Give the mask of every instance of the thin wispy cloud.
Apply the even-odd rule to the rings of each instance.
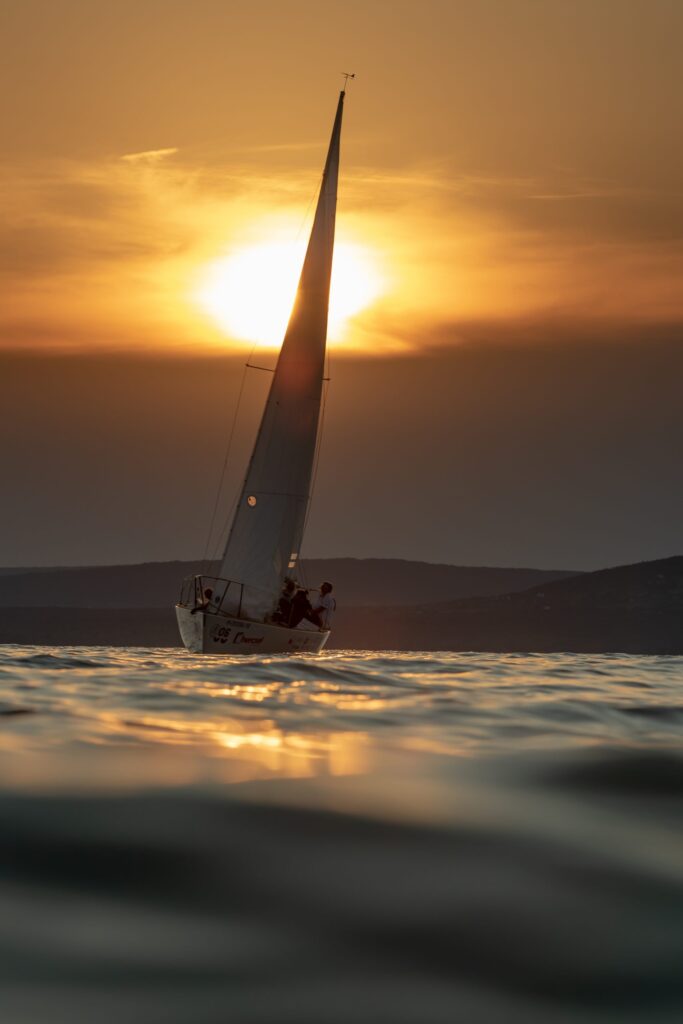
[[[125,154],[121,156],[121,160],[131,163],[145,162],[152,163],[160,161],[178,153],[178,148],[174,147],[148,150],[135,153]]]

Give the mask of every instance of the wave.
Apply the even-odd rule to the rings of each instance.
[[[669,815],[680,810],[680,790],[665,786],[682,761],[669,757],[614,757],[604,750],[582,764],[491,762],[488,783],[461,772],[449,761],[416,785],[415,763],[387,764],[368,791],[355,780],[275,780],[218,790],[202,787],[127,795],[4,795],[0,801],[3,914],[0,920],[0,1015],[29,1024],[84,1019],[179,1024],[230,1020],[312,1022],[542,1022],[546,1024],[677,1021],[683,1006],[681,849],[665,826]],[[624,800],[634,778],[647,778],[665,807],[652,814],[642,800]],[[547,786],[545,804],[525,779]],[[605,793],[621,799],[605,805]]]
[[[0,648],[0,1020],[21,1024],[73,1024],[74,1020],[155,1024],[225,1022],[485,1024],[677,1024],[683,1015],[683,842],[683,725],[680,700],[683,659],[624,656],[330,652],[321,657],[207,659],[165,649]]]

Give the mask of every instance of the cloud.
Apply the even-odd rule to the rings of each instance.
[[[627,186],[614,180],[594,179],[559,170],[550,175],[536,177],[460,175],[442,168],[445,185],[439,191],[433,175],[425,175],[423,188],[443,195],[441,201],[459,214],[479,216],[503,226],[514,227],[522,231],[543,233],[549,243],[570,238],[599,244],[622,240],[633,242],[683,241],[683,190],[677,189]]]
[[[382,171],[349,166],[342,182],[339,227],[371,245],[387,266],[390,292],[353,321],[350,348],[371,353],[405,353],[430,344],[456,344],[459,339],[438,325],[507,321],[523,324],[536,317],[669,323],[683,316],[680,277],[683,273],[683,214],[680,193],[621,187],[613,181],[583,179],[566,171],[542,177],[458,173],[446,161]],[[12,300],[0,319],[0,343],[10,346],[13,338],[43,338],[46,345],[58,345],[58,338],[91,339],[93,345],[125,346],[139,338],[165,347],[169,338],[209,346],[228,341],[192,305],[189,296],[198,271],[232,247],[253,240],[254,225],[283,223],[304,230],[319,179],[318,168],[264,169],[264,162],[231,164],[166,147],[104,160],[47,162],[6,168],[0,187],[0,204],[4,212],[0,234],[0,270]]]
[[[576,351],[577,345],[589,350],[595,347],[604,351],[606,346],[611,348],[656,346],[661,351],[679,349],[683,359],[683,318],[658,322],[615,317],[605,318],[587,316],[573,309],[558,309],[551,313],[542,313],[505,321],[483,318],[447,322],[434,326],[423,338],[426,348],[436,351],[446,346],[481,348],[515,348],[553,347],[566,352]],[[587,364],[586,373],[591,370]]]
[[[120,159],[130,163],[155,163],[165,159],[178,153],[178,148],[174,147],[143,151],[135,153],[122,155]]]
[[[6,170],[0,190],[0,208],[3,214],[0,230],[0,273],[25,287],[44,278],[55,279],[66,274],[88,275],[108,264],[125,264],[181,251],[188,232],[173,216],[160,217],[157,207],[167,196],[175,176],[158,176],[156,159],[124,162],[114,160],[85,163],[58,161]]]

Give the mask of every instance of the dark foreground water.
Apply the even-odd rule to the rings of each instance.
[[[323,657],[209,660],[169,651],[0,647],[0,1022],[194,1024],[205,1022],[330,1022],[558,1024],[562,1022],[677,1022],[683,1018],[683,659],[571,655],[531,656],[332,653]]]

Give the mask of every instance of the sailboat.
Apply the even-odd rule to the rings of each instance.
[[[190,652],[213,654],[321,652],[331,632],[304,619],[295,629],[280,622],[276,613],[287,579],[295,579],[308,509],[318,435],[324,373],[330,285],[334,245],[341,130],[345,88],[340,93],[311,232],[295,298],[241,493],[236,505],[218,576],[193,575],[184,579],[176,612],[182,642]]]

